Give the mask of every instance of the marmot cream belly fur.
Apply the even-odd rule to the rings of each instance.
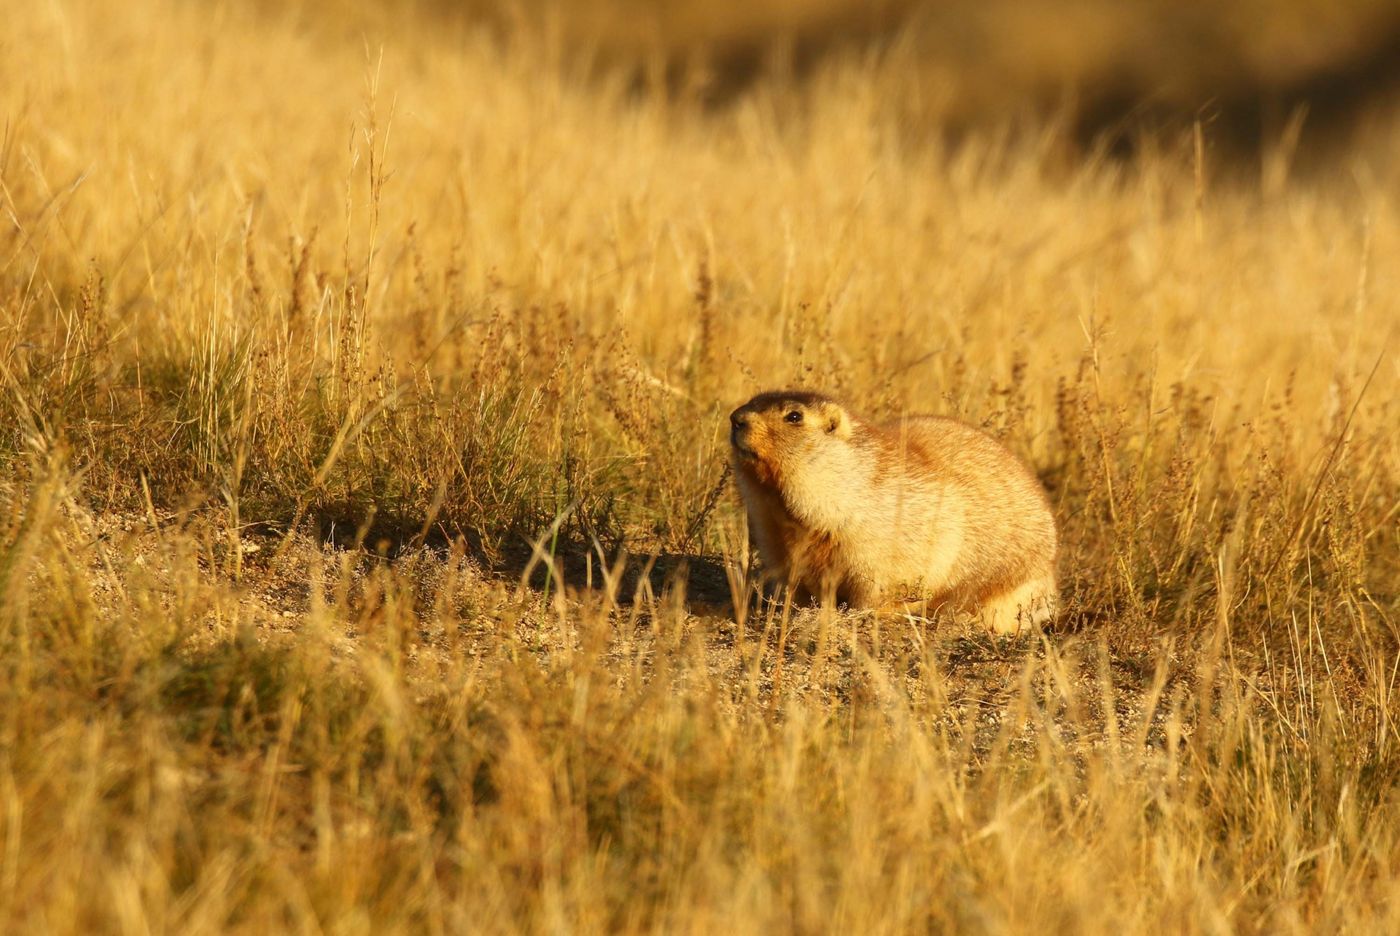
[[[860,420],[835,401],[819,394],[793,391],[762,393],[731,413],[731,446],[737,483],[746,507],[750,532],[769,579],[788,586],[801,599],[834,599],[861,608],[914,600],[979,615],[995,631],[1009,633],[1045,623],[1054,614],[1057,598],[1055,568],[1057,541],[1054,520],[1040,482],[1020,460],[989,435],[953,419],[915,416],[877,425]]]

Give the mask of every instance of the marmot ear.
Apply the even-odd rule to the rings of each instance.
[[[851,430],[851,424],[849,416],[840,405],[830,402],[824,402],[821,408],[821,415],[824,421],[824,427],[826,432],[842,439],[850,438]]]

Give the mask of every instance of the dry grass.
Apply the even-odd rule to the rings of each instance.
[[[138,0],[117,17],[96,0],[59,0],[9,9],[0,54],[0,922],[5,931],[906,931],[1400,931],[1400,464],[1397,341],[1400,123],[1381,121],[1324,171],[1295,177],[1288,136],[1266,145],[1257,171],[1225,171],[1202,144],[1148,141],[1131,164],[1069,153],[1051,122],[1041,136],[975,132],[954,148],[905,124],[887,62],[837,57],[795,85],[763,80],[724,111],[571,79],[549,30],[501,37],[443,27],[430,15],[307,28],[318,13]],[[1006,644],[948,623],[730,604],[744,561],[738,505],[719,490],[726,410],[761,386],[831,388],[866,410],[948,412],[994,428],[1043,473],[1064,531],[1065,619],[1055,634]]]

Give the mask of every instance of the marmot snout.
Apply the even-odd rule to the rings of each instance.
[[[746,507],[750,531],[768,577],[793,589],[800,598],[826,598],[866,607],[907,600],[927,600],[932,605],[977,613],[999,633],[1042,624],[1053,615],[1057,601],[1055,524],[1040,482],[1021,461],[988,434],[950,418],[910,417],[877,426],[858,419],[836,401],[819,394],[791,391],[760,394],[731,414],[731,447],[737,482]]]

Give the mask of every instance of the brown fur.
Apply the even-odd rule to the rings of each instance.
[[[733,464],[749,518],[750,532],[769,578],[789,587],[798,598],[834,599],[859,607],[913,601],[981,615],[995,630],[1012,631],[1048,620],[1055,607],[1056,531],[1043,488],[1025,465],[989,435],[955,420],[918,416],[876,426],[860,420],[831,398],[816,393],[794,391],[762,393],[731,414]]]

